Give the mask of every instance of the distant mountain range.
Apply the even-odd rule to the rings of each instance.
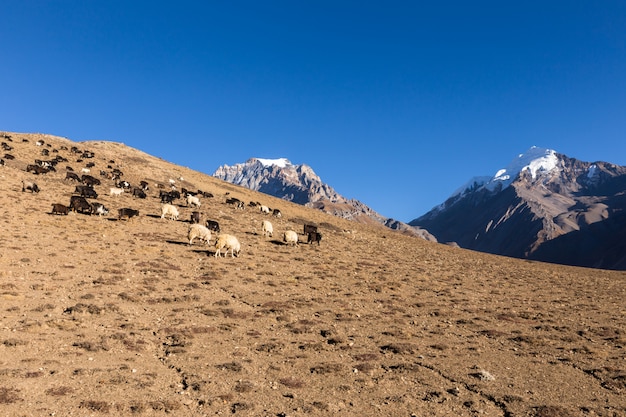
[[[315,208],[336,216],[364,223],[379,223],[396,230],[418,236],[427,240],[436,241],[435,237],[419,227],[411,226],[393,219],[382,216],[358,200],[350,199],[343,197],[330,186],[322,181],[308,165],[294,165],[286,158],[272,159],[252,158],[243,163],[238,163],[232,166],[222,165],[214,172],[213,176],[231,183],[238,185],[299,204]]]
[[[428,229],[441,242],[453,242],[464,248],[502,255],[572,265],[611,269],[626,269],[626,167],[604,162],[584,162],[568,157],[553,150],[534,147],[513,160],[509,165],[492,176],[474,177],[440,205],[408,224]]]
[[[366,223],[376,222],[427,239],[478,251],[519,258],[588,267],[626,270],[626,167],[604,162],[585,162],[571,158],[550,149],[532,147],[494,175],[474,177],[452,194],[447,200],[424,215],[406,224],[380,215],[359,201],[343,197],[327,184],[323,183],[308,165],[294,165],[286,159],[268,159],[252,158],[244,163],[220,166],[213,175],[217,178],[290,201],[318,209],[337,216]]]

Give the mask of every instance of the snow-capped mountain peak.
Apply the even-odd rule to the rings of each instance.
[[[600,161],[584,162],[549,149],[534,147],[517,157],[504,168],[496,171],[493,177],[474,177],[442,204],[408,224],[428,229],[439,241],[454,242],[464,248],[509,256],[591,267],[624,267],[626,260],[623,243],[623,236],[626,225],[625,203],[626,167]]]
[[[292,165],[290,161],[285,158],[271,159],[257,158],[253,158],[251,159],[259,161],[262,165],[267,167],[270,166],[277,166],[281,168],[285,168],[287,166]]]
[[[536,179],[539,174],[543,172],[550,172],[558,167],[558,158],[555,150],[541,148],[533,146],[526,152],[519,155],[504,168],[498,170],[492,177],[486,176],[475,177],[454,192],[450,198],[462,195],[468,191],[473,191],[482,187],[490,191],[507,188],[523,171],[528,171],[533,179]]]

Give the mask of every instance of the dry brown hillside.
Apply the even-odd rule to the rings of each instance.
[[[0,167],[0,251],[0,416],[177,415],[310,416],[626,416],[626,273],[543,264],[472,252],[399,234],[381,226],[357,224],[226,183],[113,142],[76,142],[46,135],[7,133],[2,138],[15,158]],[[157,185],[174,178],[177,186],[213,193],[213,198],[201,197],[203,215],[240,239],[243,248],[239,257],[214,258],[214,249],[198,242],[189,247],[186,238],[191,210],[179,200],[179,221],[161,219]],[[64,179],[68,164],[77,172],[89,162],[95,163],[90,173],[102,180],[97,200],[112,210],[107,217],[49,214],[53,203],[68,204],[76,184]],[[108,196],[113,182],[98,174],[118,167],[133,186],[146,179],[150,185],[147,199]],[[317,224],[324,237],[320,245],[286,246],[280,239],[286,229],[301,231],[304,221]],[[242,211],[225,204],[227,195],[281,209],[282,218],[269,217],[250,207]],[[61,155],[69,161],[57,164],[57,171],[38,176],[24,171],[28,163]],[[120,207],[139,209],[140,216],[127,221],[115,219]],[[264,218],[274,223],[274,237],[263,238],[260,225]],[[77,162],[79,155],[70,151],[71,146],[94,152],[94,158]],[[21,192],[22,180],[36,181],[40,193]]]

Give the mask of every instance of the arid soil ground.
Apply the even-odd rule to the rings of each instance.
[[[425,241],[377,226],[351,222],[232,185],[112,142],[74,142],[49,135],[6,133],[1,138],[11,149],[0,174],[0,416],[166,415],[323,416],[626,416],[626,273],[560,266],[487,255]],[[191,210],[179,199],[180,220],[161,219],[157,184],[168,186],[172,178],[178,187],[213,193],[213,197],[201,197],[203,218],[219,221],[222,231],[238,236],[243,246],[239,257],[214,258],[214,248],[198,242],[189,247],[186,236]],[[112,210],[108,216],[50,214],[53,202],[67,205],[77,183],[64,179],[68,164],[77,172],[92,161],[91,175],[102,180],[96,200]],[[150,185],[147,198],[108,195],[113,181],[99,175],[118,167],[133,186],[145,179]],[[324,237],[320,245],[284,246],[281,233],[289,228],[301,233],[304,222],[316,223]],[[38,176],[24,171],[36,159],[49,160],[59,155],[69,160],[58,164],[57,171]],[[224,203],[228,196],[282,210],[282,218],[268,216],[251,206],[242,211]],[[117,220],[118,207],[138,208],[140,215],[129,220]],[[22,192],[22,179],[37,182],[40,193]],[[261,220],[273,222],[274,236],[262,237]],[[71,147],[94,152],[94,158],[82,159]]]

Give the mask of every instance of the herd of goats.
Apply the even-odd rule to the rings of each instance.
[[[79,176],[68,164],[64,180],[78,183],[68,205],[54,203],[50,214],[67,215],[70,211],[88,215],[95,214],[99,216],[108,215],[109,211],[102,203],[88,201],[99,197],[94,187],[102,184],[101,180],[89,174],[95,163],[87,161]],[[206,220],[205,224],[201,224],[201,212],[192,211],[188,233],[189,245],[193,244],[193,239],[198,239],[209,245],[213,232],[217,234],[215,242],[215,257],[221,257],[222,250],[227,257],[229,250],[232,257],[238,256],[241,249],[240,242],[235,236],[220,232],[219,222],[212,220]],[[200,197],[214,197],[211,193],[199,190],[191,191],[183,188],[179,191],[175,185],[175,180],[170,179],[170,189],[166,191],[166,186],[158,183],[161,204],[161,218],[179,220],[179,209],[172,203],[182,198],[190,208],[197,208],[201,206]],[[115,186],[110,188],[110,196],[117,196],[128,193],[137,198],[146,198],[149,187],[147,181],[141,181],[138,186],[132,186],[128,181],[122,180],[123,173],[118,169],[108,165],[109,171],[100,170],[100,176],[112,181]],[[54,158],[46,160],[36,159],[34,164],[28,164],[25,170],[36,175],[42,175],[56,171],[57,163],[68,162],[68,159],[58,154],[58,150],[53,148],[52,152],[57,154]],[[304,224],[303,232],[307,237],[307,243],[320,243],[322,236],[315,225]],[[61,145],[60,150],[68,151],[77,156],[76,161],[81,163],[95,157],[92,151],[81,151],[75,146],[69,148]],[[139,210],[125,207],[118,209],[117,220],[126,220],[139,215]],[[297,245],[299,241],[298,233],[292,230],[286,230],[283,235],[283,242],[289,245]],[[261,213],[281,217],[281,212],[277,209],[272,210],[268,207],[251,201],[248,205],[259,209]],[[22,192],[39,193],[40,188],[34,181],[22,180]],[[273,237],[273,227],[269,220],[263,220],[261,227],[264,237]],[[240,210],[245,208],[245,203],[235,197],[228,197],[225,202]],[[5,141],[13,142],[12,136],[4,134],[1,146],[5,152],[11,151],[14,147]],[[39,139],[35,144],[42,147],[41,154],[49,157],[51,145]],[[5,160],[16,159],[9,153],[5,153],[4,158],[0,158],[0,166],[5,165]],[[26,138],[21,142],[29,142]]]

